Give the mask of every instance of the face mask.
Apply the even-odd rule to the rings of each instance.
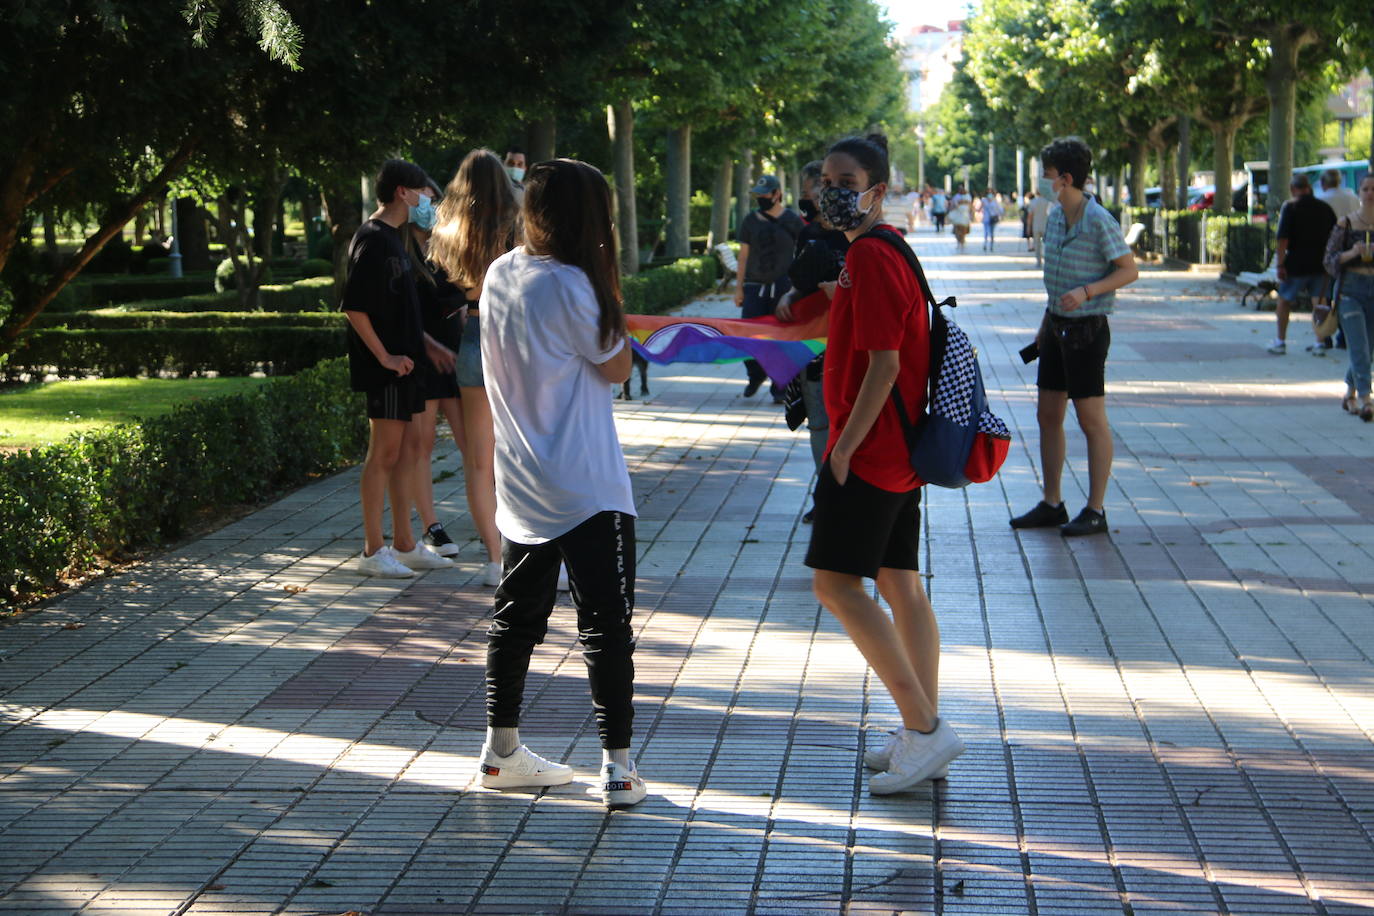
[[[511,166],[507,166],[506,170],[513,181],[518,182],[522,181],[525,174],[525,169]]]
[[[434,226],[436,218],[436,212],[433,207],[431,198],[425,195],[420,195],[417,205],[409,207],[409,221],[422,230],[428,231]]]
[[[771,197],[756,197],[756,204],[759,210],[764,211],[770,210],[774,206],[775,200]]]
[[[802,215],[808,222],[812,222],[816,220],[819,213],[816,203],[812,200],[808,199],[802,199],[799,203],[799,207]]]
[[[861,191],[832,186],[819,189],[817,204],[825,221],[838,230],[845,231],[857,228],[869,214],[873,206],[859,210],[859,199],[871,189]]]
[[[1055,179],[1039,177],[1037,188],[1040,195],[1049,199],[1057,200],[1057,193],[1055,189]]]

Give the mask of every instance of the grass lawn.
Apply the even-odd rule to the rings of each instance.
[[[0,392],[0,450],[31,447],[57,442],[76,432],[99,429],[166,413],[176,404],[191,400],[243,392],[266,382],[265,378],[227,377],[212,379],[148,379],[128,378],[61,381],[31,384]]]

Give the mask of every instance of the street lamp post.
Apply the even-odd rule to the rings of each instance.
[[[182,258],[179,239],[178,199],[174,196],[171,200],[171,244],[169,254],[169,275],[175,278],[183,277]]]
[[[925,174],[924,125],[918,123],[915,128],[915,132],[917,140],[918,161],[917,190],[923,189],[925,185]]]

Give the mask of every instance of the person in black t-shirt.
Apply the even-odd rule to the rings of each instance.
[[[1267,351],[1279,356],[1286,353],[1286,332],[1292,306],[1299,296],[1308,296],[1314,303],[1325,294],[1326,277],[1323,261],[1326,243],[1336,222],[1335,213],[1329,205],[1313,195],[1309,180],[1305,174],[1293,174],[1290,184],[1292,199],[1283,206],[1278,220],[1276,262],[1279,282],[1277,312],[1277,335]]]
[[[415,479],[421,450],[419,428],[410,418],[424,410],[425,392],[414,370],[421,359],[452,365],[452,354],[425,335],[412,262],[399,234],[413,220],[419,223],[432,208],[430,179],[417,165],[395,159],[385,161],[375,183],[380,207],[356,232],[349,249],[349,271],[341,306],[349,321],[350,387],[365,394],[371,433],[360,484],[365,543],[357,570],[364,575],[410,577],[415,571],[454,565],[415,540],[410,526],[409,509],[416,499]],[[384,544],[382,517],[388,488],[393,498],[393,548]]]
[[[783,206],[781,186],[775,175],[764,175],[752,189],[758,209],[749,213],[741,223],[737,235],[740,244],[735,301],[744,319],[773,315],[777,301],[790,287],[787,276],[796,240],[805,225],[797,213]],[[755,360],[745,360],[748,382],[743,395],[751,398],[768,376]],[[781,402],[781,392],[774,386],[774,400]]]

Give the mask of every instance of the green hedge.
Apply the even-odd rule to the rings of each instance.
[[[41,314],[34,322],[35,329],[55,328],[112,330],[125,329],[250,327],[276,326],[341,328],[346,326],[347,319],[343,312],[233,312],[129,311],[108,309],[71,314]]]
[[[213,291],[213,279],[208,271],[180,278],[139,276],[106,277],[76,280],[63,288],[44,312],[62,312],[79,311],[112,304],[118,304],[140,300],[155,300],[191,296]]]
[[[646,270],[633,277],[625,277],[621,283],[626,312],[636,314],[661,314],[712,288],[717,279],[717,261],[712,257],[689,257]]]
[[[213,372],[222,375],[247,375],[259,370],[271,375],[290,374],[346,352],[346,335],[343,327],[298,327],[268,325],[251,327],[167,327],[151,329],[44,329],[26,335],[3,368],[7,378],[14,380],[25,374],[53,373],[66,379],[94,375],[109,377],[172,374],[183,376]]]
[[[262,286],[259,291],[260,309],[269,312],[297,312],[333,310],[333,277],[313,277],[286,284]],[[228,291],[220,293],[207,293],[164,299],[128,302],[124,307],[129,310],[192,312],[215,312],[242,311],[236,291]]]
[[[193,522],[209,519],[233,506],[262,501],[281,489],[357,462],[367,446],[368,426],[360,396],[349,391],[347,361],[336,358],[288,379],[275,380],[249,393],[191,402],[159,417],[97,433],[76,435],[62,444],[0,456],[0,550],[0,599],[16,602],[53,588],[62,574],[89,569],[97,557],[117,557],[182,536]]]

